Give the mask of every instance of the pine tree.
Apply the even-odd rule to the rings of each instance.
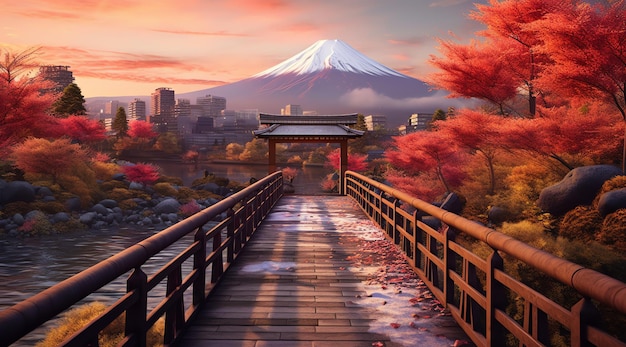
[[[118,139],[120,137],[127,136],[127,133],[129,128],[128,123],[127,116],[123,107],[119,107],[117,110],[112,126],[113,130],[116,131]]]
[[[62,94],[58,100],[54,103],[53,108],[53,113],[58,117],[64,118],[73,115],[86,115],[85,100],[79,87],[74,82],[65,88]]]

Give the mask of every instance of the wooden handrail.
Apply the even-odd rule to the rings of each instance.
[[[626,315],[626,284],[608,276],[540,250],[511,237],[423,201],[410,195],[352,171],[347,171],[345,178],[346,194],[354,199],[368,216],[384,230],[388,231],[386,237],[399,246],[412,266],[441,302],[449,308],[457,321],[477,345],[498,346],[505,343],[503,334],[512,334],[520,341],[527,341],[528,335],[533,336],[541,343],[547,343],[538,331],[537,323],[509,330],[501,335],[496,331],[486,331],[484,326],[476,327],[476,316],[482,316],[482,320],[490,327],[517,326],[513,319],[505,315],[501,303],[489,302],[489,298],[502,301],[502,292],[490,294],[490,290],[502,288],[514,292],[527,302],[528,309],[542,316],[563,316],[560,308],[542,310],[536,307],[552,307],[558,305],[530,288],[516,292],[497,280],[504,271],[500,261],[493,263],[496,259],[501,259],[499,253],[506,254],[528,265],[577,291],[583,299],[579,303],[581,307],[596,301]],[[576,314],[586,314],[582,309],[579,313],[576,306],[566,310],[570,316],[561,324],[569,324],[573,345],[591,342],[597,345],[609,341],[611,345],[622,346],[626,344],[590,325],[584,324],[585,316],[577,318]],[[488,245],[493,249],[492,259],[478,260],[477,256],[454,241],[455,233],[462,233]],[[435,218],[449,228],[434,230],[423,222],[421,216],[427,216]],[[476,284],[475,269],[479,269],[487,278],[482,286]],[[414,207],[419,213],[410,214],[398,206],[402,205]],[[455,268],[461,260],[464,273],[457,274]],[[487,302],[483,307],[477,307],[479,302]],[[592,309],[591,316],[599,313]],[[442,248],[437,251],[433,243]],[[595,341],[586,340],[590,335]],[[444,278],[438,278],[438,274],[442,274]]]
[[[212,257],[207,253],[218,251],[210,246],[205,248],[207,242],[219,236],[226,225],[236,233],[214,247],[223,247],[233,254],[233,249],[240,250],[251,235],[242,235],[242,225],[233,225],[235,220],[230,217],[207,232],[202,231],[203,227],[221,214],[236,209],[248,214],[243,220],[250,218],[262,220],[282,195],[282,174],[277,172],[262,179],[248,187],[138,243],[47,289],[19,303],[0,312],[0,345],[4,346],[15,342],[47,321],[52,319],[89,295],[133,269],[135,275],[142,272],[140,267],[154,256],[185,236],[195,232],[196,236],[192,244],[175,257],[180,264],[187,258],[194,256],[193,283],[180,283],[179,265],[163,268],[152,277],[178,281],[172,290],[181,290],[180,286],[193,287],[194,305],[187,310],[188,318],[194,315],[201,304],[199,298],[206,298],[208,294],[204,291],[220,279],[215,277],[212,282],[206,282],[204,272],[212,264],[223,272],[228,265],[221,257]],[[117,310],[122,306],[122,312],[128,311],[135,301],[147,301],[146,297],[140,297],[135,300],[128,300],[124,297],[111,307]],[[95,341],[100,330],[87,327],[82,330],[87,331],[87,341]],[[129,285],[129,294],[147,296],[149,292],[141,293]],[[137,341],[144,341],[148,326],[139,324],[145,330],[139,333],[145,335]],[[172,336],[174,340],[183,326],[178,325]],[[245,209],[250,202],[256,205],[257,209]],[[166,306],[176,305],[166,299],[161,305]],[[145,323],[147,316],[144,310],[140,315]],[[180,297],[183,293],[174,293],[173,297]],[[107,316],[107,323],[115,319]],[[80,337],[77,341],[81,341],[86,337]],[[219,258],[219,264],[214,262]]]

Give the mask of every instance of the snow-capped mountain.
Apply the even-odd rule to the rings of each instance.
[[[304,111],[316,111],[320,115],[335,114],[361,113],[365,115],[386,115],[389,128],[405,124],[412,113],[432,113],[438,108],[446,110],[449,106],[460,108],[467,102],[456,99],[446,99],[447,92],[433,92],[426,83],[393,70],[365,56],[341,40],[321,40],[281,63],[243,80],[220,86],[188,93],[176,94],[176,98],[189,99],[194,105],[197,98],[209,95],[221,96],[227,98],[227,109],[235,110],[248,109],[257,109],[263,113],[279,114],[282,108],[289,104],[300,105]]]
[[[281,63],[257,74],[251,77],[259,78],[275,77],[286,74],[292,74],[301,75],[320,72],[326,69],[334,69],[340,71],[362,74],[388,76],[395,76],[405,78],[409,78],[371,59],[357,51],[346,43],[340,40],[320,40],[315,43],[306,49]]]

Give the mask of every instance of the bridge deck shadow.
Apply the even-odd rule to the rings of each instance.
[[[387,242],[380,239],[382,235],[349,198],[340,196],[312,196],[294,195],[283,197],[257,231],[239,258],[229,269],[202,311],[185,333],[179,345],[188,347],[207,346],[239,346],[248,347],[281,346],[333,347],[382,346],[452,346],[455,340],[469,340],[451,317],[431,306],[417,305],[407,297],[400,301],[420,314],[398,318],[387,306],[384,295],[408,295],[390,283],[387,292],[380,278],[381,268],[395,266],[389,254],[381,254],[367,242]],[[422,298],[428,298],[427,289],[417,287]],[[415,333],[421,334],[415,342]]]

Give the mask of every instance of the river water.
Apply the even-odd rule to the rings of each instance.
[[[0,237],[0,310],[5,309],[91,266],[160,231],[161,229],[138,228],[132,226],[107,230],[84,231],[22,239]],[[192,181],[203,176],[205,170],[219,176],[242,183],[247,182],[253,177],[258,179],[267,175],[267,165],[246,165],[202,164],[198,165],[169,162],[154,163],[161,167],[164,174],[181,178],[186,186],[190,186]],[[321,194],[320,182],[330,170],[318,167],[307,167],[300,170],[294,181],[295,194]],[[111,301],[125,291],[125,277],[105,287],[101,291],[90,296],[86,301]],[[54,323],[49,323],[13,346],[32,346],[36,341],[41,339],[46,329]],[[168,253],[174,254],[186,247],[182,244],[173,246],[149,267],[155,268],[164,264]]]

